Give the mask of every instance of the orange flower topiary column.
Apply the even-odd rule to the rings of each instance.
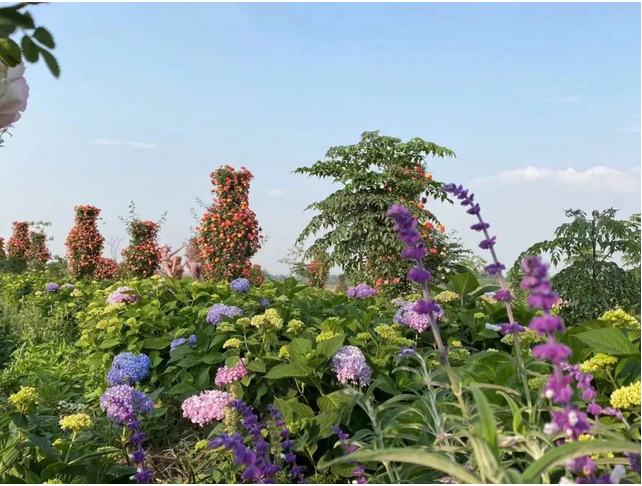
[[[9,259],[18,259],[26,262],[29,255],[30,244],[29,233],[29,221],[24,221],[22,222],[13,222],[13,233],[7,243],[7,251]]]
[[[215,188],[211,191],[215,196],[213,203],[201,219],[197,240],[203,264],[204,278],[218,280],[231,279],[239,277],[248,277],[250,273],[252,256],[261,248],[261,231],[255,213],[249,209],[249,185],[253,175],[243,166],[239,172],[227,165],[218,169],[211,174],[211,181]]]
[[[126,274],[133,277],[144,278],[148,278],[154,275],[160,264],[160,248],[157,240],[159,229],[159,225],[151,221],[143,221],[135,219],[128,223],[128,232],[131,238],[129,246],[123,250],[122,254],[124,258],[123,267]]]
[[[104,238],[97,229],[97,220],[101,210],[96,207],[88,205],[81,205],[74,208],[76,212],[75,219],[75,224],[69,233],[66,240],[67,254],[69,261],[69,271],[74,278],[81,279],[90,279],[95,277],[100,261],[104,243]]]

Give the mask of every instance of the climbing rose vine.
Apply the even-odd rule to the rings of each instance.
[[[83,278],[87,279],[94,278],[99,267],[104,242],[104,238],[97,229],[97,220],[101,210],[96,207],[88,205],[81,205],[74,208],[76,212],[75,219],[75,224],[69,233],[66,240],[67,251],[67,255],[69,259],[69,269],[70,273],[74,278],[79,279]]]
[[[203,273],[206,279],[223,280],[249,276],[251,267],[250,259],[261,247],[261,231],[255,213],[249,209],[249,185],[253,175],[243,166],[239,172],[227,165],[211,173],[211,181],[214,186],[212,192],[215,196],[213,203],[201,219],[200,226],[197,230],[198,234],[198,245],[203,263]]]
[[[125,273],[130,276],[142,278],[148,278],[154,275],[160,264],[160,250],[157,239],[159,230],[159,225],[151,221],[143,221],[134,219],[128,223],[128,232],[131,238],[129,246],[123,250],[122,254],[124,258],[123,266]]]

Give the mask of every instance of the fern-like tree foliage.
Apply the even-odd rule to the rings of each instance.
[[[311,204],[307,209],[317,212],[297,239],[297,244],[303,244],[312,236],[320,235],[306,251],[306,258],[314,258],[315,254],[329,252],[328,266],[337,265],[343,269],[352,282],[375,282],[378,278],[403,281],[408,265],[400,262],[399,256],[402,246],[392,229],[392,225],[385,213],[392,204],[403,204],[409,207],[418,219],[419,224],[437,223],[433,212],[424,209],[423,201],[448,199],[440,189],[442,183],[435,181],[427,171],[426,159],[436,157],[453,157],[455,153],[447,148],[416,138],[404,143],[398,138],[380,135],[377,131],[363,133],[360,142],[354,145],[333,147],[329,149],[324,160],[317,161],[313,166],[297,168],[296,173],[331,180],[342,187],[322,201]]]
[[[564,266],[552,279],[554,287],[560,294],[562,301],[561,312],[564,317],[572,321],[594,319],[610,309],[619,308],[635,313],[640,313],[640,215],[634,215],[628,220],[616,219],[617,210],[612,208],[602,211],[593,211],[590,216],[583,211],[575,209],[565,210],[566,216],[572,220],[563,224],[556,229],[552,240],[543,241],[532,246],[520,255],[513,268],[513,275],[518,275],[519,265],[524,256],[531,254],[548,254],[554,266]]]

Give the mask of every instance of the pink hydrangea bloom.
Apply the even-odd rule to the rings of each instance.
[[[124,293],[133,291],[134,289],[124,286],[117,289],[109,295],[106,301],[107,305],[111,305],[121,303],[136,303],[140,299],[139,295]]]
[[[244,365],[244,360],[241,360],[235,365],[231,367],[224,366],[218,369],[216,375],[215,382],[216,386],[222,386],[229,383],[239,380],[248,375],[248,372]]]
[[[233,396],[229,393],[216,390],[211,391],[205,391],[199,394],[186,399],[182,404],[183,416],[188,419],[193,423],[197,424],[202,427],[210,423],[215,420],[220,421],[224,418],[225,410],[228,403],[233,400]]]

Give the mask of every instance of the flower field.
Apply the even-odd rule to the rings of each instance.
[[[471,271],[453,275],[437,284],[422,263],[426,253],[413,216],[404,206],[393,206],[387,212],[404,247],[400,257],[415,263],[407,274],[413,286],[407,294],[393,296],[360,282],[339,293],[302,284],[293,278],[253,285],[245,277],[223,282],[154,276],[119,280],[71,280],[68,274],[47,269],[0,275],[0,299],[4,337],[0,351],[0,458],[0,473],[4,482],[163,482],[456,483],[571,482],[598,483],[639,482],[640,422],[640,320],[619,309],[607,312],[596,319],[567,326],[557,312],[559,299],[548,279],[548,266],[538,257],[524,258],[519,298],[508,286],[478,205],[462,187],[444,186],[478,221],[472,227],[483,234],[482,246],[494,252],[486,270],[497,282],[483,286]]]

